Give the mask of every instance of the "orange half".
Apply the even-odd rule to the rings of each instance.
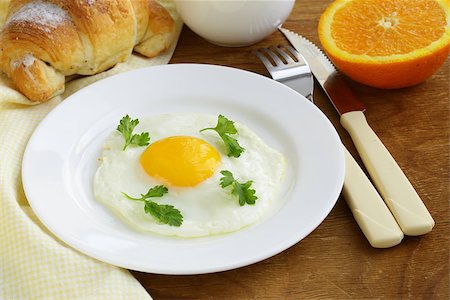
[[[450,5],[448,0],[337,0],[330,5],[322,15],[319,22],[319,37],[325,51],[337,68],[354,80],[372,86],[380,88],[400,88],[414,85],[422,82],[435,73],[448,57],[450,48]]]

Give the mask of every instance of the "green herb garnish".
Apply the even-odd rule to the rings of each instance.
[[[127,115],[121,119],[117,129],[124,136],[125,142],[123,149],[124,151],[129,145],[144,146],[149,145],[150,138],[148,132],[144,132],[140,134],[133,134],[133,130],[139,123],[138,119],[133,120]]]
[[[164,185],[160,185],[149,189],[146,194],[141,194],[141,198],[135,198],[128,195],[122,192],[122,193],[127,199],[135,201],[140,201],[144,202],[144,211],[148,214],[155,218],[156,221],[161,224],[166,224],[177,227],[181,226],[183,221],[183,217],[180,211],[171,205],[162,205],[155,202],[150,198],[161,197],[169,191]]]
[[[183,221],[183,217],[178,209],[171,205],[161,205],[156,203],[152,201],[146,201],[145,204],[144,209],[146,213],[151,215],[161,224],[168,224],[169,226],[173,226],[177,227],[181,226]]]
[[[220,184],[222,188],[225,188],[232,185],[232,194],[238,197],[240,206],[244,206],[245,204],[254,205],[256,200],[257,200],[257,196],[255,196],[255,190],[250,188],[253,181],[248,181],[244,183],[240,183],[235,179],[230,171],[226,170],[222,170],[220,173],[224,176],[220,178]]]
[[[222,115],[219,115],[217,124],[215,128],[205,128],[199,131],[213,130],[217,132],[222,139],[227,149],[227,155],[230,157],[239,157],[245,149],[240,146],[236,139],[230,136],[238,133],[234,125],[234,122],[228,119]]]

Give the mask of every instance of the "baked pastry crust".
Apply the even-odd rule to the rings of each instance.
[[[13,82],[17,89],[31,100],[43,102],[64,91],[65,77],[76,74],[89,75],[98,73],[126,60],[134,50],[148,57],[153,57],[168,48],[174,39],[175,23],[166,9],[154,0],[12,0],[6,22],[0,34],[0,68]]]

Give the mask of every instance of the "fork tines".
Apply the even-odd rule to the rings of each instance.
[[[309,73],[310,71],[309,67],[305,61],[302,57],[293,47],[289,46],[272,46],[268,48],[263,48],[256,50],[256,54],[265,66],[274,80],[279,80],[286,77],[291,77],[295,73]],[[285,71],[291,68],[291,72],[287,72]]]
[[[292,66],[301,66],[306,65],[306,63],[296,50],[290,46],[272,46],[268,48],[262,48],[256,51],[256,54],[259,58],[264,64],[268,70],[272,70],[276,67],[285,66],[287,65]],[[271,60],[266,57],[268,56]]]
[[[306,97],[312,100],[313,84],[313,80],[311,70],[309,66],[302,56],[292,46],[272,46],[268,48],[262,48],[255,51],[255,53],[265,66],[269,73],[273,79],[286,85],[292,88]]]

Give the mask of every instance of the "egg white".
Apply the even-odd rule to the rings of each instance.
[[[186,237],[198,237],[231,232],[241,229],[258,221],[269,211],[277,199],[276,194],[281,184],[285,163],[283,155],[265,144],[257,135],[244,125],[235,123],[239,134],[235,136],[240,144],[245,150],[239,158],[228,157],[223,142],[215,132],[211,131],[198,132],[205,127],[216,127],[217,116],[191,113],[155,115],[140,119],[140,124],[135,128],[134,133],[149,132],[151,139],[150,143],[171,136],[191,136],[205,140],[217,149],[221,156],[221,164],[217,169],[213,176],[194,187],[181,188],[167,186],[170,191],[161,198],[152,198],[156,203],[172,205],[182,212],[184,219],[181,227],[176,227],[157,223],[152,217],[144,212],[144,203],[129,200],[124,197],[122,191],[135,198],[147,192],[149,188],[162,183],[147,175],[140,163],[139,159],[146,147],[130,146],[122,152],[124,141],[122,135],[116,131],[112,132],[105,141],[99,164],[94,180],[94,194],[97,200],[109,208],[128,224],[138,230],[171,236]],[[257,199],[255,205],[239,206],[237,198],[231,194],[231,187],[220,188],[221,170],[230,170],[239,182],[253,181],[252,188],[256,190]]]

